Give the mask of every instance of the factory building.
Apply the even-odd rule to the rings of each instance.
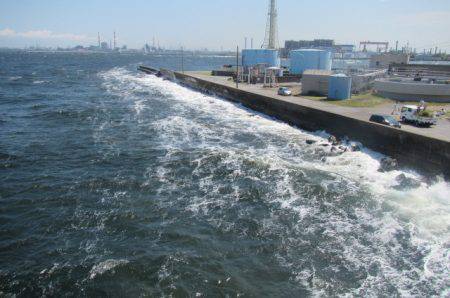
[[[242,65],[245,67],[250,67],[263,64],[269,67],[280,67],[281,62],[278,50],[270,49],[247,49],[242,51]]]
[[[330,71],[326,70],[307,70],[303,73],[302,80],[302,94],[305,95],[326,96],[330,99],[339,100],[343,100],[351,98],[352,82],[352,78],[343,74],[334,74]]]
[[[324,39],[317,39],[313,40],[298,40],[300,41],[291,40],[285,41],[285,49],[289,51],[305,48],[332,48],[335,44],[334,40]]]
[[[354,52],[355,48],[355,45],[347,44],[339,44],[334,46],[334,50],[337,52],[344,53],[350,53]]]
[[[300,41],[291,40],[285,41],[285,45],[283,49],[281,49],[281,56],[284,58],[288,57],[290,52],[295,50],[302,49],[321,49],[328,50],[332,52],[341,53],[350,53],[355,51],[355,45],[347,44],[336,44],[334,40],[326,39],[316,39],[314,40],[298,40]]]
[[[324,96],[328,94],[329,79],[333,72],[326,70],[307,70],[303,72],[302,81],[302,95],[311,95]]]
[[[318,70],[326,70],[330,71],[332,65],[331,52],[323,50],[311,49],[303,49],[301,50],[295,50],[290,53],[290,66],[291,64],[290,73],[293,74],[303,74],[304,71],[313,69]]]
[[[394,64],[409,64],[410,59],[410,55],[409,54],[401,53],[382,53],[384,54],[379,54],[371,56],[370,61],[370,67],[372,68],[381,69],[385,69],[389,68],[389,65]]]

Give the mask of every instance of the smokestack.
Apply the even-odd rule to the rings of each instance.
[[[101,41],[100,34],[98,31],[98,46],[100,49],[101,45]]]
[[[269,7],[268,18],[266,27],[266,31],[265,38],[262,48],[267,49],[278,49],[278,15],[276,3],[276,0],[270,0],[269,3]]]
[[[116,31],[114,31],[114,45],[113,43],[114,47],[113,49],[116,49]]]

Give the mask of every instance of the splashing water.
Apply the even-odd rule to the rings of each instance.
[[[15,275],[7,268],[1,272],[2,292],[19,293],[18,283],[24,289],[45,289],[40,293],[101,293],[115,296],[121,293],[158,296],[171,295],[319,296],[326,295],[355,296],[444,296],[448,294],[449,259],[450,189],[448,182],[438,179],[431,184],[414,172],[395,171],[387,173],[377,172],[383,155],[367,150],[331,155],[325,132],[308,133],[221,99],[202,94],[156,77],[139,74],[125,66],[98,72],[96,84],[101,92],[78,110],[68,105],[59,123],[74,123],[68,131],[80,131],[63,153],[67,163],[76,167],[59,164],[60,156],[50,158],[55,170],[49,170],[44,162],[44,176],[30,198],[4,191],[1,196],[9,201],[5,209],[22,219],[27,213],[19,207],[29,203],[38,208],[38,214],[28,214],[38,227],[34,236],[11,242],[2,241],[2,258],[12,254],[13,247],[32,249],[49,262],[32,263],[26,271],[24,262],[12,259],[6,265],[23,273]],[[420,183],[414,187],[399,187],[397,177],[402,174]],[[39,280],[33,279],[44,268],[48,268]],[[313,140],[314,144],[308,145],[305,140]]]

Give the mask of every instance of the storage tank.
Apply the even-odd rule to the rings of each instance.
[[[343,74],[338,74],[330,76],[329,80],[328,93],[328,98],[331,99],[339,100],[343,100],[351,98],[351,94],[352,78]]]
[[[331,61],[331,52],[323,50],[313,49],[301,49],[299,50],[294,50],[290,52],[290,66],[291,64],[290,72],[293,74],[303,74],[304,71],[310,69],[326,70],[330,71],[332,62]]]
[[[280,67],[281,62],[278,50],[270,49],[246,49],[242,51],[242,64],[244,67],[249,66],[254,66],[258,64],[266,64],[270,67]]]

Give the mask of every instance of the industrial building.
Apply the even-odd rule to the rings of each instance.
[[[382,54],[372,55],[370,59],[370,68],[383,69],[388,69],[391,64],[408,64],[410,60],[410,55],[405,53],[384,53]]]
[[[314,40],[301,40],[297,41],[293,40],[289,40],[285,41],[285,49],[289,51],[306,48],[333,48],[335,44],[334,40],[326,39],[316,39]]]
[[[278,42],[278,29],[277,25],[278,13],[276,6],[276,0],[269,0],[269,11],[264,41],[260,49],[247,49],[247,38],[245,48],[242,52],[242,67],[237,65],[214,71],[213,75],[233,76],[237,83],[262,84],[266,87],[274,87],[281,83],[290,83],[293,88],[301,89],[301,94],[310,95],[328,96],[329,99],[338,100],[348,99],[353,94],[376,90],[379,94],[394,99],[450,101],[450,75],[444,74],[444,80],[440,76],[442,69],[426,70],[434,75],[421,81],[424,71],[411,66],[409,51],[389,51],[389,42],[363,41],[359,44],[360,52],[355,52],[355,46],[350,44],[336,44],[334,40],[328,39],[300,40],[291,40],[285,41],[285,49],[280,49]],[[282,59],[285,54],[289,59]]]
[[[420,101],[422,100],[436,102],[450,102],[450,84],[445,82],[435,83],[427,81],[428,82],[420,82],[412,80],[402,79],[404,80],[394,79],[382,79],[375,81],[375,91],[382,96],[401,101]]]
[[[350,75],[352,79],[352,92],[353,94],[357,94],[369,91],[373,89],[374,85],[376,79],[384,78],[387,74],[387,70],[383,69],[384,70],[372,70],[353,72],[352,72],[347,75]]]
[[[330,99],[337,100],[343,100],[351,98],[352,90],[352,78],[344,74],[334,74],[330,71],[326,70],[307,70],[303,73],[302,80],[302,95],[326,96]]]
[[[302,81],[302,95],[312,95],[325,96],[328,94],[328,90],[329,78],[333,73],[329,70],[307,70],[303,72]]]
[[[285,41],[285,45],[284,48],[280,49],[280,53],[283,58],[287,58],[290,52],[295,50],[304,49],[321,49],[330,51],[334,53],[351,53],[356,49],[355,45],[347,44],[336,44],[334,40],[328,39],[316,39],[314,40],[298,40],[300,41],[293,40],[289,40]]]
[[[342,53],[350,53],[354,52],[355,48],[356,48],[355,45],[347,44],[338,44],[334,46],[334,50],[337,52]]]
[[[375,91],[381,95],[395,100],[404,101],[412,100],[417,101],[423,100],[435,102],[450,102],[450,65],[433,65],[391,64],[389,71],[390,77],[386,79],[379,79],[375,81]]]

